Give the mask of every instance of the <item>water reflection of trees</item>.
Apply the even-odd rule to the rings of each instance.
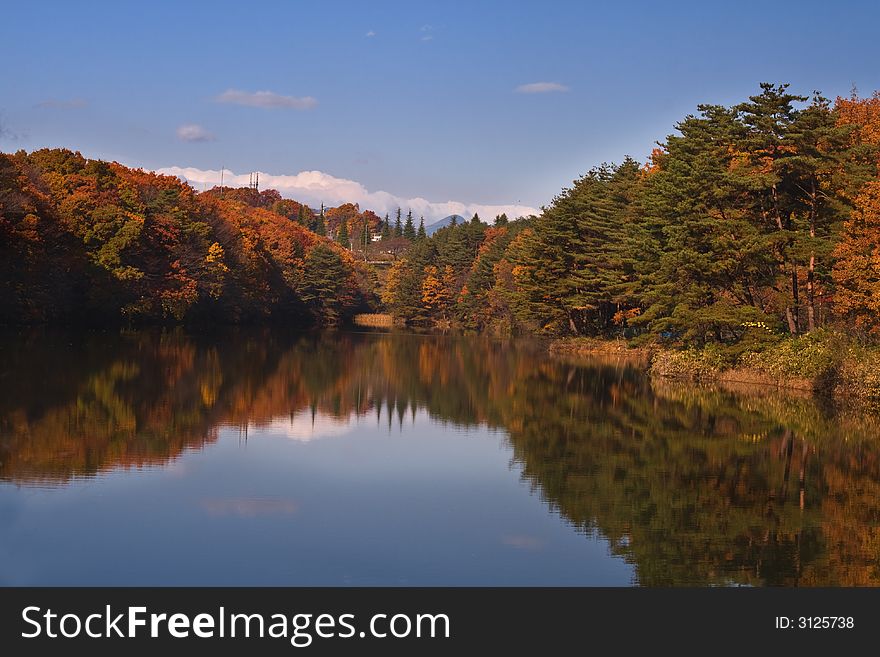
[[[220,425],[256,426],[308,409],[342,419],[384,410],[391,419],[424,407],[437,419],[460,425],[482,424],[506,430],[522,475],[554,509],[583,532],[599,532],[610,540],[613,551],[635,565],[638,582],[650,585],[706,584],[873,585],[880,583],[880,449],[873,438],[880,433],[873,418],[829,413],[810,400],[774,395],[735,394],[724,390],[651,383],[634,369],[614,363],[578,365],[549,361],[540,349],[485,340],[406,335],[313,334],[293,336],[271,331],[242,331],[190,338],[181,333],[144,332],[76,336],[42,333],[4,338],[0,366],[0,479],[22,483],[56,483],[114,468],[160,464],[214,440]]]

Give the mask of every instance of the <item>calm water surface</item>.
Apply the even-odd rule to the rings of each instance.
[[[613,361],[563,362],[549,359],[539,345],[441,336],[337,333],[293,335],[270,331],[244,331],[204,336],[149,331],[72,335],[42,331],[4,335],[0,344],[0,585],[108,584],[113,585],[880,585],[880,431],[873,417],[833,413],[810,400],[763,391],[743,393],[650,381],[635,366]]]

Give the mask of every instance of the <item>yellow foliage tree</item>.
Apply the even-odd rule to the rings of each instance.
[[[381,291],[380,296],[383,303],[388,306],[393,306],[397,302],[398,290],[407,265],[407,260],[403,257],[392,262],[388,272],[384,287]]]
[[[454,280],[454,272],[448,264],[441,273],[436,266],[431,265],[424,268],[425,277],[422,284],[422,301],[425,308],[430,312],[438,312],[445,318],[450,304],[453,298]]]

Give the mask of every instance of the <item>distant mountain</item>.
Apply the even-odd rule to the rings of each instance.
[[[457,224],[461,224],[468,220],[460,215],[454,214],[456,215],[450,215],[440,220],[425,226],[426,233],[430,236],[440,229],[448,226],[452,224],[453,220],[455,220]]]

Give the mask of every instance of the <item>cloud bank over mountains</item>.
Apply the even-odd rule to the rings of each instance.
[[[259,171],[261,189],[274,188],[285,197],[308,203],[311,207],[317,207],[321,204],[332,207],[348,202],[359,204],[361,210],[370,209],[380,215],[393,214],[399,206],[404,214],[411,210],[416,218],[423,216],[427,224],[452,214],[469,217],[477,212],[484,221],[491,222],[497,214],[505,213],[511,218],[540,213],[537,208],[515,204],[503,204],[493,205],[453,201],[437,202],[418,197],[414,198],[403,198],[384,191],[369,191],[359,182],[333,176],[320,171],[302,171],[296,174],[275,175]],[[198,191],[220,184],[222,173],[218,170],[203,170],[198,168],[173,166],[156,170],[160,173],[175,176],[189,183]],[[250,172],[239,175],[225,168],[222,176],[224,186],[243,187],[249,184]]]

